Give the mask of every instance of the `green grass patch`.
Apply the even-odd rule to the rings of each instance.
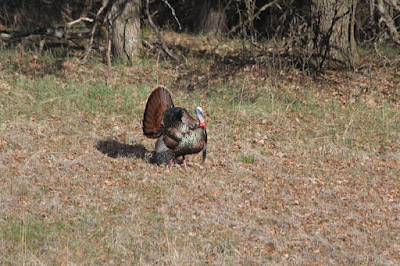
[[[248,155],[246,156],[241,156],[241,162],[248,163],[249,163],[253,164],[255,161],[255,156],[253,155]]]

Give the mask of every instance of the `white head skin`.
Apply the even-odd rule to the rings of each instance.
[[[197,115],[200,122],[200,126],[203,127],[205,127],[205,122],[203,116],[202,117],[203,111],[201,107],[197,107],[195,110],[196,115]]]

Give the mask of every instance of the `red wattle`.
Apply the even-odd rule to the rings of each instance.
[[[200,127],[205,127],[206,125],[204,121],[203,120],[200,124]]]

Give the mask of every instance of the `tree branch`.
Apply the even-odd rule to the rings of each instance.
[[[170,50],[166,44],[165,40],[164,39],[159,31],[157,27],[153,21],[149,10],[149,0],[146,0],[146,6],[145,11],[148,18],[148,20],[153,30],[161,44],[162,48],[162,49],[167,55],[173,59],[178,62],[180,62],[179,58],[174,54]]]
[[[180,23],[177,17],[174,9],[169,3],[167,0],[162,0],[171,10],[171,12],[179,27],[179,30],[183,29],[182,28]]]
[[[396,0],[385,0],[386,3],[391,6],[396,10],[399,12],[400,12],[400,7]]]
[[[258,18],[259,15],[268,8],[278,3],[276,2],[278,1],[274,0],[266,4],[260,8],[258,10],[252,17],[248,17],[243,23],[244,24],[240,23],[232,28],[229,32],[229,34],[233,33],[234,32],[240,27],[246,25],[247,25],[252,21],[257,18]]]
[[[400,45],[400,35],[396,27],[395,23],[393,19],[388,12],[383,1],[384,0],[378,0],[377,3],[378,10],[380,13],[383,20],[388,28],[389,32],[390,35],[393,41],[398,45]]]
[[[68,23],[67,24],[68,27],[70,27],[75,24],[80,22],[83,21],[93,22],[93,19],[85,17],[81,17],[81,18],[75,20]]]
[[[94,40],[94,36],[96,29],[98,21],[99,16],[100,16],[106,7],[108,6],[109,0],[103,0],[103,4],[101,8],[100,8],[96,14],[94,21],[94,22],[91,33],[90,41],[86,52],[84,56],[82,61],[86,61],[91,51]]]

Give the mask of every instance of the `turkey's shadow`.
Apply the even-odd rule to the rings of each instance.
[[[169,149],[165,151],[156,153],[156,152],[147,150],[142,144],[137,144],[131,145],[122,143],[116,140],[110,139],[98,141],[96,145],[96,149],[112,158],[123,157],[134,157],[142,159],[146,162],[159,165],[164,164],[168,164],[172,160],[177,163],[182,163],[180,160],[176,160],[174,151]]]
[[[137,144],[131,145],[122,143],[116,140],[109,139],[105,140],[101,140],[97,142],[96,147],[98,150],[112,158],[123,157],[134,157],[146,160],[146,161],[150,161],[151,157],[153,156],[153,152],[147,149],[141,144]]]

